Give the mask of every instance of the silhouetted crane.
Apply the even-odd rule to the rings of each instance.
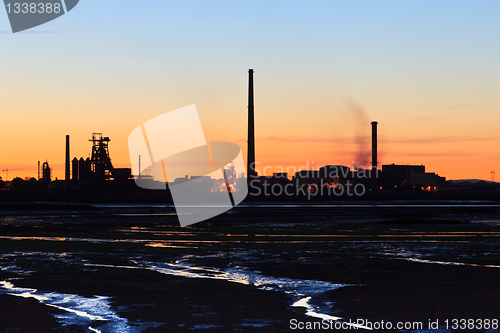
[[[6,172],[6,181],[8,181],[8,173],[11,171],[25,170],[23,169],[11,169],[7,168],[2,171],[5,172]]]

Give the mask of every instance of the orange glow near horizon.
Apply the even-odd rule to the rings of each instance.
[[[315,169],[328,164],[350,166],[357,165],[356,156],[360,149],[367,156],[368,166],[371,160],[371,120],[378,120],[378,152],[379,168],[384,164],[424,164],[427,172],[434,172],[449,179],[475,179],[491,180],[491,170],[500,169],[500,157],[494,149],[500,140],[496,126],[500,121],[500,115],[496,112],[500,102],[492,99],[470,106],[446,104],[441,101],[419,102],[416,95],[405,103],[394,101],[385,101],[367,96],[361,106],[341,95],[331,99],[325,91],[323,97],[309,106],[307,102],[318,98],[319,92],[303,97],[306,101],[290,98],[291,93],[283,94],[285,87],[273,92],[269,84],[261,83],[257,70],[256,79],[255,114],[257,172],[268,175],[289,167],[298,170],[302,167]],[[165,97],[159,93],[152,99],[150,90],[143,93],[124,86],[122,93],[109,96],[97,93],[90,98],[83,94],[73,94],[60,99],[47,98],[48,92],[42,89],[26,100],[17,94],[6,95],[2,107],[8,111],[3,116],[3,124],[8,124],[0,134],[1,146],[0,169],[22,169],[9,172],[9,180],[15,177],[37,177],[37,161],[48,161],[53,171],[53,178],[64,179],[65,135],[69,134],[71,142],[71,157],[90,157],[92,144],[89,140],[94,131],[110,137],[109,150],[114,167],[130,167],[128,152],[128,136],[133,129],[146,121],[163,113],[191,104],[196,104],[207,141],[224,141],[238,143],[246,159],[247,113],[247,92],[246,71],[237,80],[227,84],[210,98],[197,89],[191,93],[199,98],[191,98],[177,90],[170,91]],[[2,172],[1,176],[5,181],[6,173]],[[295,88],[295,93],[299,94],[300,88]]]
[[[424,164],[427,172],[433,172],[450,179],[461,179],[468,178],[491,180],[491,172],[500,162],[500,158],[490,149],[499,139],[493,138],[477,138],[473,140],[443,137],[435,137],[428,142],[419,142],[419,137],[396,138],[392,141],[379,134],[379,145],[378,149],[379,169],[385,164]],[[358,148],[355,138],[323,138],[319,136],[315,138],[299,136],[295,137],[274,130],[271,135],[260,140],[258,135],[256,146],[257,170],[260,175],[271,175],[275,172],[289,172],[289,177],[299,170],[316,170],[325,165],[344,165],[353,168],[358,165],[355,160]],[[60,132],[58,136],[50,135],[39,139],[32,143],[23,140],[20,144],[22,154],[17,155],[14,144],[4,148],[1,170],[10,169],[9,181],[16,177],[37,177],[37,161],[44,163],[47,159],[53,171],[53,179],[64,179],[65,132]],[[128,132],[118,132],[110,131],[102,133],[112,139],[109,145],[111,159],[115,167],[130,167],[127,143]],[[90,132],[86,134],[80,133],[71,136],[71,158],[89,157],[91,152]],[[217,135],[211,140],[211,131],[204,130],[209,141],[231,141],[239,144],[246,158],[246,141],[238,137],[230,138]],[[371,161],[370,127],[367,123],[364,150]],[[6,172],[0,175],[6,181]],[[383,127],[379,125],[379,133],[383,132]]]
[[[71,157],[88,157],[91,152],[91,134],[96,131],[110,138],[109,151],[113,165],[118,168],[130,167],[128,152],[128,136],[137,126],[168,111],[195,104],[208,142],[237,142],[246,158],[248,70],[254,69],[256,161],[261,162],[256,171],[268,174],[279,168],[308,166],[315,169],[328,164],[350,166],[371,161],[371,121],[378,120],[378,164],[424,164],[427,172],[433,172],[450,179],[492,179],[491,170],[500,171],[499,135],[500,113],[500,43],[494,43],[500,38],[499,2],[430,2],[394,1],[382,6],[377,2],[327,1],[208,2],[196,1],[121,1],[118,15],[109,15],[117,9],[113,1],[81,2],[77,11],[25,33],[10,34],[8,17],[0,18],[2,46],[0,92],[2,128],[0,132],[0,175],[5,181],[7,168],[13,170],[8,177],[37,177],[37,161],[48,162],[53,170],[53,179],[64,179],[65,134],[71,137]]]

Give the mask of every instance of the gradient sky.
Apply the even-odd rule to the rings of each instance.
[[[142,123],[160,114],[195,103],[208,141],[229,141],[239,144],[246,156],[247,69],[255,69],[256,158],[261,168],[334,164],[352,165],[360,149],[369,153],[370,121],[379,121],[379,161],[383,164],[425,164],[426,170],[451,179],[470,178],[491,179],[490,171],[496,169],[500,174],[499,133],[500,113],[500,1],[486,1],[200,1],[82,0],[74,10],[58,19],[25,32],[11,34],[6,12],[0,9],[0,111],[2,128],[0,132],[0,169],[23,169],[9,173],[9,178],[37,175],[37,161],[48,160],[56,177],[63,178],[65,134],[71,135],[71,156],[86,157],[91,153],[90,134],[98,131],[110,137],[110,153],[114,167],[129,167],[127,139],[131,131]]]

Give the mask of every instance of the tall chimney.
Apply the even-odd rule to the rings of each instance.
[[[248,105],[248,136],[247,165],[247,169],[248,179],[257,176],[255,169],[255,148],[254,125],[254,102],[253,79],[253,69],[249,69],[249,82]]]
[[[70,180],[70,139],[69,135],[66,135],[66,149],[65,168],[65,180],[69,182]]]
[[[377,153],[377,121],[374,121],[371,123],[372,127],[372,171],[371,175],[372,181],[372,191],[374,192],[378,191],[378,184]]]

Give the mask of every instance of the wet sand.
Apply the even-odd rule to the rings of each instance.
[[[191,332],[200,330],[211,332],[289,332],[291,320],[319,322],[310,314],[338,317],[343,321],[365,318],[371,321],[422,321],[461,318],[491,319],[500,317],[499,285],[500,269],[500,263],[500,208],[494,206],[460,207],[445,205],[432,207],[354,206],[289,205],[285,207],[253,205],[236,208],[214,219],[185,228],[178,227],[173,207],[102,207],[83,209],[3,211],[0,217],[0,281],[7,281],[17,288],[28,288],[40,297],[52,293],[51,305],[29,298],[0,293],[1,314],[0,323],[5,331],[106,332]],[[61,309],[86,309],[83,304],[96,301],[96,294],[107,298],[99,302],[104,320],[90,320]],[[310,296],[309,308],[291,306]],[[62,303],[55,293],[80,301]]]

